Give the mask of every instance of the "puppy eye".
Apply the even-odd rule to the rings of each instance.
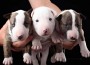
[[[40,22],[39,21],[37,18],[36,22]]]
[[[49,21],[52,21],[52,18],[49,18]]]
[[[79,27],[80,25],[79,24],[75,24],[75,26]]]
[[[25,27],[28,27],[29,23],[25,22],[24,23]]]
[[[12,27],[15,27],[15,24],[13,22]]]

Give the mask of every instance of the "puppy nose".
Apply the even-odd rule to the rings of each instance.
[[[76,38],[72,37],[71,36],[71,40],[76,40]]]
[[[17,39],[21,40],[23,37],[23,35],[21,35],[17,37],[19,38]]]
[[[44,31],[45,35],[48,31],[48,29],[45,29]]]

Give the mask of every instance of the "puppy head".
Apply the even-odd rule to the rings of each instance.
[[[58,17],[56,19],[58,23],[57,22],[56,26],[57,31],[61,32],[60,31],[64,34],[64,37],[70,41],[74,41],[78,40],[80,32],[80,31],[82,28],[82,18],[83,16],[79,13],[76,12],[76,11],[69,9],[71,10],[66,10],[62,11]]]
[[[31,23],[31,19],[28,12],[27,12],[23,10],[20,10],[13,12],[9,15],[7,16],[11,18],[8,19],[10,20],[9,27],[9,34],[11,35],[12,41],[16,41],[26,39],[29,35],[29,34],[31,31],[31,25],[32,27]]]
[[[40,7],[39,7],[33,10],[33,12],[31,14],[32,19],[34,28],[36,32],[39,36],[46,36],[51,35],[54,29],[55,25],[55,18],[56,12],[53,10],[47,7],[42,7],[44,6]]]

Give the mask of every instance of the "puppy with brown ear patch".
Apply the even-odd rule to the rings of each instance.
[[[12,52],[11,51],[13,41],[14,42],[21,41],[27,39],[30,34],[31,36],[32,30],[32,24],[30,14],[29,16],[30,11],[18,10],[16,11],[11,13],[5,16],[7,16],[6,19],[7,17],[10,21],[8,24],[8,26],[4,41],[3,47],[4,53],[4,57],[3,64],[8,65],[12,64],[13,62]],[[31,57],[29,53],[30,47],[30,46],[28,43],[25,47],[24,51],[23,60],[25,62],[28,64],[31,63]]]
[[[90,52],[87,47],[84,35],[84,32],[82,28],[82,22],[83,18],[85,18],[83,15],[71,9],[67,10],[65,10],[60,13],[60,14],[56,19],[56,31],[60,34],[58,35],[62,35],[60,37],[62,38],[64,45],[63,43],[63,47],[66,49],[69,48],[67,49],[72,49],[74,47],[78,44],[79,44],[80,48],[81,55],[86,58],[89,57],[90,57]],[[69,44],[65,43],[66,41],[70,42],[71,43],[73,44]],[[56,60],[53,61],[57,61],[55,58],[52,58]],[[56,40],[55,38],[54,40]],[[60,59],[59,57],[58,59]]]

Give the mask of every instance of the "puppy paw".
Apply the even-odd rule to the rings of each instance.
[[[60,53],[56,53],[55,57],[56,61],[65,62],[66,62],[66,58],[64,53],[62,52]]]
[[[56,61],[55,56],[54,54],[51,58],[51,63],[55,63]]]
[[[61,42],[60,39],[53,39],[51,40],[55,43],[60,43]]]
[[[64,53],[62,51],[61,53],[57,53],[52,57],[51,58],[51,62],[54,63],[57,61],[64,62],[66,62],[66,58]]]
[[[4,58],[3,63],[5,65],[11,65],[13,62],[13,58],[11,57],[7,57],[9,58]]]
[[[32,44],[32,49],[34,50],[38,50],[42,49],[42,47],[41,43],[36,43]]]
[[[61,40],[60,36],[58,36],[54,35],[53,37],[52,35],[52,41],[55,43],[60,43],[61,41]]]
[[[85,50],[81,50],[81,55],[86,58],[90,57],[90,51],[87,49],[83,49]]]
[[[29,64],[31,64],[31,57],[28,53],[24,53],[23,58],[24,63]]]

